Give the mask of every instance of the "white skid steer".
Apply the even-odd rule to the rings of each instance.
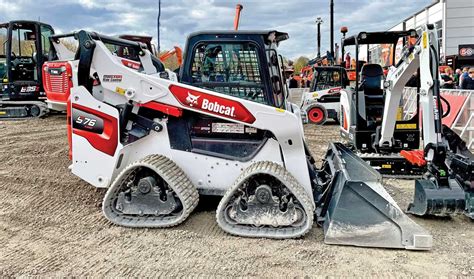
[[[282,239],[300,237],[307,233],[316,222],[324,227],[326,243],[348,245],[426,250],[431,249],[432,239],[430,234],[407,217],[383,188],[380,175],[341,144],[331,144],[322,168],[316,169],[314,160],[305,144],[300,112],[297,106],[286,101],[287,91],[282,78],[281,58],[276,51],[277,44],[288,38],[288,34],[275,31],[210,31],[191,34],[187,42],[185,59],[178,76],[169,71],[160,71],[154,59],[142,44],[81,31],[75,35],[79,42],[78,61],[63,61],[75,64],[69,109],[70,133],[72,156],[72,172],[95,187],[108,188],[103,204],[104,215],[112,222],[121,226],[160,228],[174,226],[186,220],[198,203],[199,195],[223,195],[217,209],[217,222],[223,230],[233,235]],[[130,68],[117,61],[105,44],[112,41],[140,55],[140,67]]]

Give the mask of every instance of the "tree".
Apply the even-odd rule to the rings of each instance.
[[[294,68],[294,72],[295,74],[299,74],[301,73],[301,69],[305,66],[306,66],[310,59],[304,56],[301,56],[295,60],[293,64]]]

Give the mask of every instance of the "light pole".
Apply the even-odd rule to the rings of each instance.
[[[320,54],[321,46],[321,31],[320,27],[323,22],[322,18],[320,17],[319,16],[316,20],[317,28],[317,57],[320,58],[321,58],[321,52]]]
[[[157,25],[157,54],[160,55],[160,50],[161,52],[160,45],[160,26],[161,8],[161,0],[158,0],[158,8]]]
[[[332,0],[330,0],[330,49],[331,55],[334,59],[334,1]]]

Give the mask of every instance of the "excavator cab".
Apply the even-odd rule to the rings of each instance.
[[[383,67],[394,65],[395,50],[398,43],[408,37],[416,34],[415,30],[408,31],[362,32],[357,35],[342,39],[342,52],[349,47],[355,47],[356,71],[357,73],[355,87],[346,89],[341,92],[341,136],[352,143],[356,149],[364,153],[376,152],[384,147],[378,145],[378,135],[383,117],[385,96],[384,95],[384,85],[385,77]],[[397,123],[394,135],[394,143],[386,153],[398,152],[402,150],[418,149],[420,136],[417,104],[415,101],[410,113],[403,111],[405,105],[400,103],[400,111],[397,117]],[[377,54],[381,45],[385,53],[391,53],[386,57]],[[357,61],[368,59],[370,63],[360,63]],[[361,60],[362,55],[368,56]],[[365,54],[360,53],[365,50]]]
[[[448,216],[453,214],[464,213],[473,219],[472,208],[472,155],[450,129],[442,126],[443,111],[438,68],[439,60],[439,50],[437,32],[434,26],[429,24],[420,27],[420,37],[415,30],[396,32],[381,32],[369,33],[363,32],[356,36],[343,39],[343,49],[349,45],[356,45],[356,59],[359,59],[359,45],[366,46],[369,63],[363,65],[354,90],[347,90],[342,93],[341,102],[343,118],[341,134],[350,141],[360,157],[384,175],[400,178],[416,178],[414,199],[407,209],[411,214],[422,215]],[[380,65],[370,63],[370,58],[374,56],[371,44],[381,44],[383,66],[389,65],[387,76],[383,78],[383,71]],[[418,38],[415,42],[408,40],[396,61],[388,55],[398,41],[407,37]],[[417,88],[407,88],[407,84],[417,84]],[[449,112],[450,104],[444,99]],[[424,145],[420,146],[421,133]]]
[[[33,21],[11,21],[11,22],[0,24],[0,41],[1,45],[0,54],[0,75],[1,81],[0,94],[1,98],[0,105],[0,119],[39,117],[43,115],[47,112],[47,107],[42,101],[45,97],[42,82],[42,73],[41,68],[44,62],[49,60],[51,50],[53,52],[49,37],[54,34],[53,28],[49,25],[44,23]]]
[[[409,151],[418,149],[420,145],[420,137],[421,133],[419,107],[419,88],[405,88],[411,93],[406,97],[402,98],[398,106],[392,144],[388,146],[381,146],[379,142],[382,123],[384,119],[385,99],[385,87],[389,85],[386,81],[386,69],[393,66],[400,58],[395,55],[396,45],[402,45],[406,42],[410,42],[409,38],[417,36],[416,30],[406,31],[368,32],[362,32],[356,35],[342,39],[342,51],[355,48],[356,70],[357,74],[354,87],[347,87],[341,91],[340,112],[340,128],[341,136],[348,141],[364,160],[385,176],[409,177],[420,176],[424,173],[424,169],[421,165],[411,163],[397,153],[401,151]],[[373,153],[383,153],[385,156],[372,156]]]

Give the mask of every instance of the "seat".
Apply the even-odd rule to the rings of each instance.
[[[377,64],[365,64],[361,70],[361,91],[363,91],[365,103],[365,107],[368,124],[369,128],[377,124],[381,119],[383,114],[384,100],[384,92],[382,86],[383,74],[383,70],[381,66]]]
[[[377,64],[365,64],[361,70],[361,83],[363,86],[364,94],[371,96],[383,96],[383,89],[381,88],[381,84],[383,77],[383,70],[381,66]]]

